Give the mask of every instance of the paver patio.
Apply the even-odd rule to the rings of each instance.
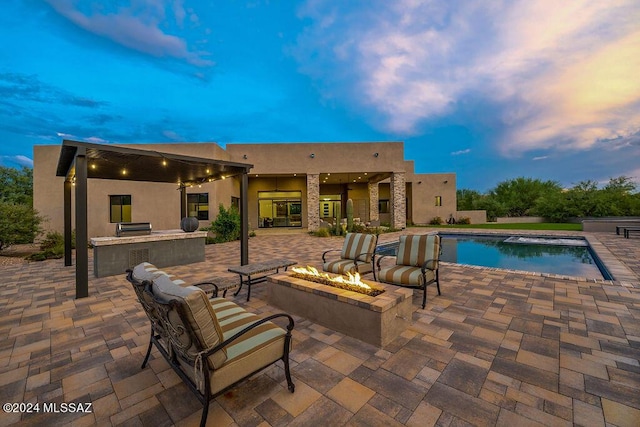
[[[448,264],[441,266],[441,297],[430,286],[426,309],[420,310],[421,296],[415,292],[412,326],[385,348],[374,347],[295,316],[294,345],[291,355],[295,394],[287,392],[281,361],[210,403],[209,426],[298,425],[469,425],[508,426],[532,425],[639,426],[640,418],[640,238],[625,239],[612,233],[591,233],[589,239],[619,273],[620,281],[602,282]],[[2,403],[92,402],[91,413],[42,413],[0,413],[0,425],[198,425],[201,410],[198,402],[154,349],[149,368],[139,369],[148,343],[149,324],[124,275],[89,279],[89,298],[75,300],[75,268],[64,267],[62,259],[41,262],[0,267],[0,394]],[[341,247],[340,238],[317,238],[305,234],[261,235],[250,239],[250,262],[257,262],[282,257],[320,267],[322,250]],[[238,242],[207,246],[206,262],[164,269],[191,283],[217,276],[230,276],[226,268],[239,262]],[[243,291],[233,300],[264,316],[277,310],[265,303],[265,284],[255,286],[249,303]],[[396,240],[399,233],[381,235],[381,242]],[[402,233],[432,231],[424,229],[411,229]]]

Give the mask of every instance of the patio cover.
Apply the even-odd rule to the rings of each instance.
[[[75,220],[76,238],[78,242],[88,242],[87,217],[87,179],[91,178],[155,182],[162,183],[174,183],[180,187],[181,207],[181,217],[187,216],[186,187],[224,178],[241,175],[240,185],[241,241],[241,265],[248,264],[248,215],[247,204],[248,172],[254,165],[205,158],[201,158],[119,146],[63,140],[57,168],[56,176],[65,177],[64,186],[64,219],[65,265],[72,266],[71,253],[71,188],[75,183]],[[88,297],[88,249],[86,245],[77,245],[76,252],[76,298]]]

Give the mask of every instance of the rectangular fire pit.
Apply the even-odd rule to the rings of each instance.
[[[269,304],[308,319],[321,325],[382,348],[392,341],[410,325],[413,309],[412,300],[413,290],[374,282],[369,283],[386,291],[382,294],[374,297],[313,282],[304,279],[293,277],[287,272],[268,277],[267,297]]]

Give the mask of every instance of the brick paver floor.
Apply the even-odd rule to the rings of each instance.
[[[280,362],[210,402],[209,426],[301,425],[514,426],[533,425],[640,426],[640,238],[625,239],[612,233],[594,233],[588,236],[607,264],[615,264],[623,279],[607,282],[447,264],[441,267],[441,297],[430,287],[426,309],[420,309],[421,296],[415,292],[412,325],[388,346],[379,349],[296,316],[291,370],[297,391],[288,393]],[[148,342],[149,324],[124,275],[89,280],[89,298],[75,300],[75,268],[64,267],[62,259],[0,267],[0,395],[2,403],[92,403],[91,413],[0,413],[0,425],[42,426],[47,425],[198,425],[201,406],[154,349],[150,367],[139,369]],[[341,238],[318,238],[303,234],[261,235],[250,239],[250,262],[256,262],[283,257],[319,267],[322,250],[341,247]],[[239,263],[239,243],[206,246],[206,262],[164,269],[191,283],[219,276],[232,276],[226,268]],[[266,283],[254,286],[250,303],[242,291],[234,301],[263,315],[277,311],[265,302]],[[380,236],[381,242],[397,240],[399,232]],[[412,229],[403,231],[423,233],[432,230]]]

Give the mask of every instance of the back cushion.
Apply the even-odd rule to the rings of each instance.
[[[428,267],[433,268],[437,267],[437,262],[439,254],[439,236],[436,234],[427,234],[425,235],[410,235],[400,236],[400,241],[396,261],[396,265],[402,265],[420,267],[428,260],[436,260]]]
[[[148,281],[152,281],[161,275],[165,275],[171,278],[174,284],[181,286],[186,286],[186,283],[180,279],[176,279],[172,276],[161,270],[152,264],[148,262],[144,262],[134,267],[132,275],[133,279],[141,283],[146,280]]]
[[[187,318],[182,320],[190,325],[195,335],[203,349],[209,349],[220,343],[223,335],[214,312],[204,291],[198,287],[192,286],[182,286],[176,285],[167,275],[160,275],[154,279],[152,289],[155,297],[165,302],[172,300],[176,300],[182,304]],[[226,351],[222,350],[217,352],[209,357],[210,366],[215,369],[221,366],[227,359]]]
[[[358,258],[358,260],[366,262],[371,262],[372,255],[375,249],[376,237],[374,234],[355,233],[347,233],[341,254],[341,259],[354,259]]]
[[[160,270],[152,264],[147,262],[144,262],[134,267],[132,276],[135,281],[141,282],[146,281],[151,281],[157,277],[166,273]]]

